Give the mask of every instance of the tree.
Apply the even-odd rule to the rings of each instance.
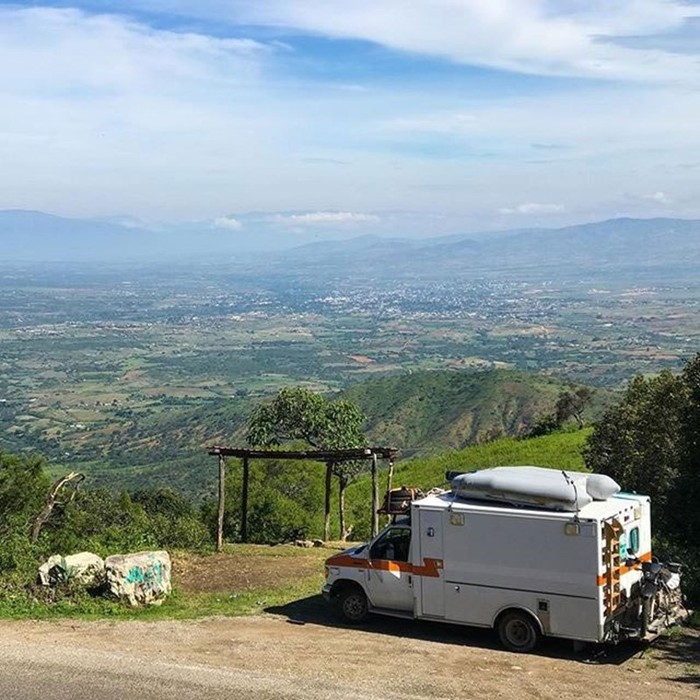
[[[683,379],[667,370],[655,377],[638,376],[631,381],[622,400],[607,411],[596,425],[584,451],[585,464],[594,471],[608,474],[627,490],[636,491],[651,496],[655,523],[663,530],[670,528],[675,516],[667,505],[681,469],[682,417],[687,398]]]
[[[524,435],[525,438],[537,437],[550,434],[560,429],[569,419],[574,418],[579,429],[584,427],[583,414],[586,407],[592,402],[593,392],[589,387],[582,386],[560,391],[554,410],[541,416],[533,426],[528,429]]]
[[[21,523],[21,527],[28,532],[30,521],[40,509],[51,482],[44,472],[45,462],[42,458],[34,456],[16,456],[7,454],[0,450],[0,539],[4,536],[14,524]]]
[[[593,393],[589,387],[582,386],[575,389],[569,390],[563,390],[559,395],[556,405],[556,420],[559,426],[571,418],[575,419],[579,429],[583,428],[583,411],[592,402]]]
[[[684,367],[679,376],[666,371],[655,377],[636,377],[629,384],[626,392],[619,404],[610,408],[596,425],[583,454],[587,465],[592,470],[611,475],[624,489],[646,494],[652,497],[652,513],[655,526],[655,548],[686,560],[689,565],[686,576],[690,597],[700,602],[700,573],[696,567],[700,562],[700,510],[697,503],[700,496],[700,353]]]
[[[362,425],[366,419],[355,404],[346,400],[331,400],[302,387],[282,389],[272,402],[260,404],[255,408],[248,421],[247,440],[250,445],[262,447],[300,441],[315,449],[338,449],[362,446],[364,440]],[[344,495],[346,487],[362,470],[362,462],[336,462],[327,464],[324,537],[329,538],[330,476],[338,477],[339,494],[340,538],[344,540],[348,533],[345,524]]]

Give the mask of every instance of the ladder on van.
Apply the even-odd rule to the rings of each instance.
[[[604,595],[605,617],[610,617],[619,607],[621,600],[621,589],[620,585],[621,567],[620,537],[624,530],[622,524],[614,518],[603,523],[603,537],[605,544],[602,554],[605,572]]]

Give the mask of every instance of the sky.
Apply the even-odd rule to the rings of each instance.
[[[131,217],[148,222],[204,222],[230,236],[255,235],[255,221],[290,237],[301,234],[426,236],[483,230],[560,225],[623,216],[700,216],[700,0],[175,0],[62,1],[0,3],[0,209],[33,209],[73,217]]]

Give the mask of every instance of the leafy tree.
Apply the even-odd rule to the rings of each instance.
[[[541,417],[537,421],[524,435],[525,438],[533,438],[551,434],[560,428],[560,424],[553,413],[548,413]]]
[[[282,389],[272,402],[258,405],[254,410],[248,422],[247,439],[250,445],[262,447],[300,441],[315,449],[338,449],[361,446],[364,441],[362,426],[366,419],[355,404],[346,400],[331,400],[302,387]],[[346,487],[363,469],[363,462],[337,462],[329,465],[330,472],[338,478],[339,494],[340,538],[344,539],[346,535],[344,500]],[[325,534],[327,540],[328,534],[330,496],[327,485],[326,497]]]
[[[584,454],[586,465],[594,471],[608,474],[627,489],[651,496],[655,522],[662,529],[669,528],[676,517],[669,507],[669,501],[681,469],[682,453],[683,414],[687,399],[687,391],[682,377],[674,375],[668,370],[657,376],[648,378],[639,375],[631,381],[621,402],[608,410],[596,426],[588,441]]]
[[[700,563],[700,509],[697,502],[700,497],[700,353],[677,376],[666,370],[656,377],[637,377],[631,381],[621,402],[607,411],[590,436],[584,454],[587,466],[595,471],[606,473],[618,481],[625,489],[651,495],[656,541],[656,547],[676,556]],[[700,571],[688,570],[689,593],[700,601]]]
[[[556,405],[556,421],[560,426],[571,418],[575,419],[579,429],[583,428],[583,413],[585,409],[591,402],[593,397],[593,393],[590,388],[583,386],[570,390],[563,390],[559,395]]]
[[[136,491],[131,494],[132,501],[142,506],[146,512],[151,516],[158,514],[174,519],[191,516],[193,512],[192,504],[180,493],[169,487],[154,487],[156,488],[142,489]]]

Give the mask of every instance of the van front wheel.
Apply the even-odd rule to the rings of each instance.
[[[363,591],[357,587],[353,586],[342,590],[338,595],[336,601],[337,609],[343,619],[348,622],[354,624],[358,624],[364,621],[368,615],[368,603],[367,598]]]
[[[508,650],[513,652],[524,653],[532,651],[538,643],[540,634],[539,630],[535,622],[530,616],[525,613],[517,611],[512,611],[503,614],[499,619],[497,625],[497,630],[499,638],[503,646]]]

